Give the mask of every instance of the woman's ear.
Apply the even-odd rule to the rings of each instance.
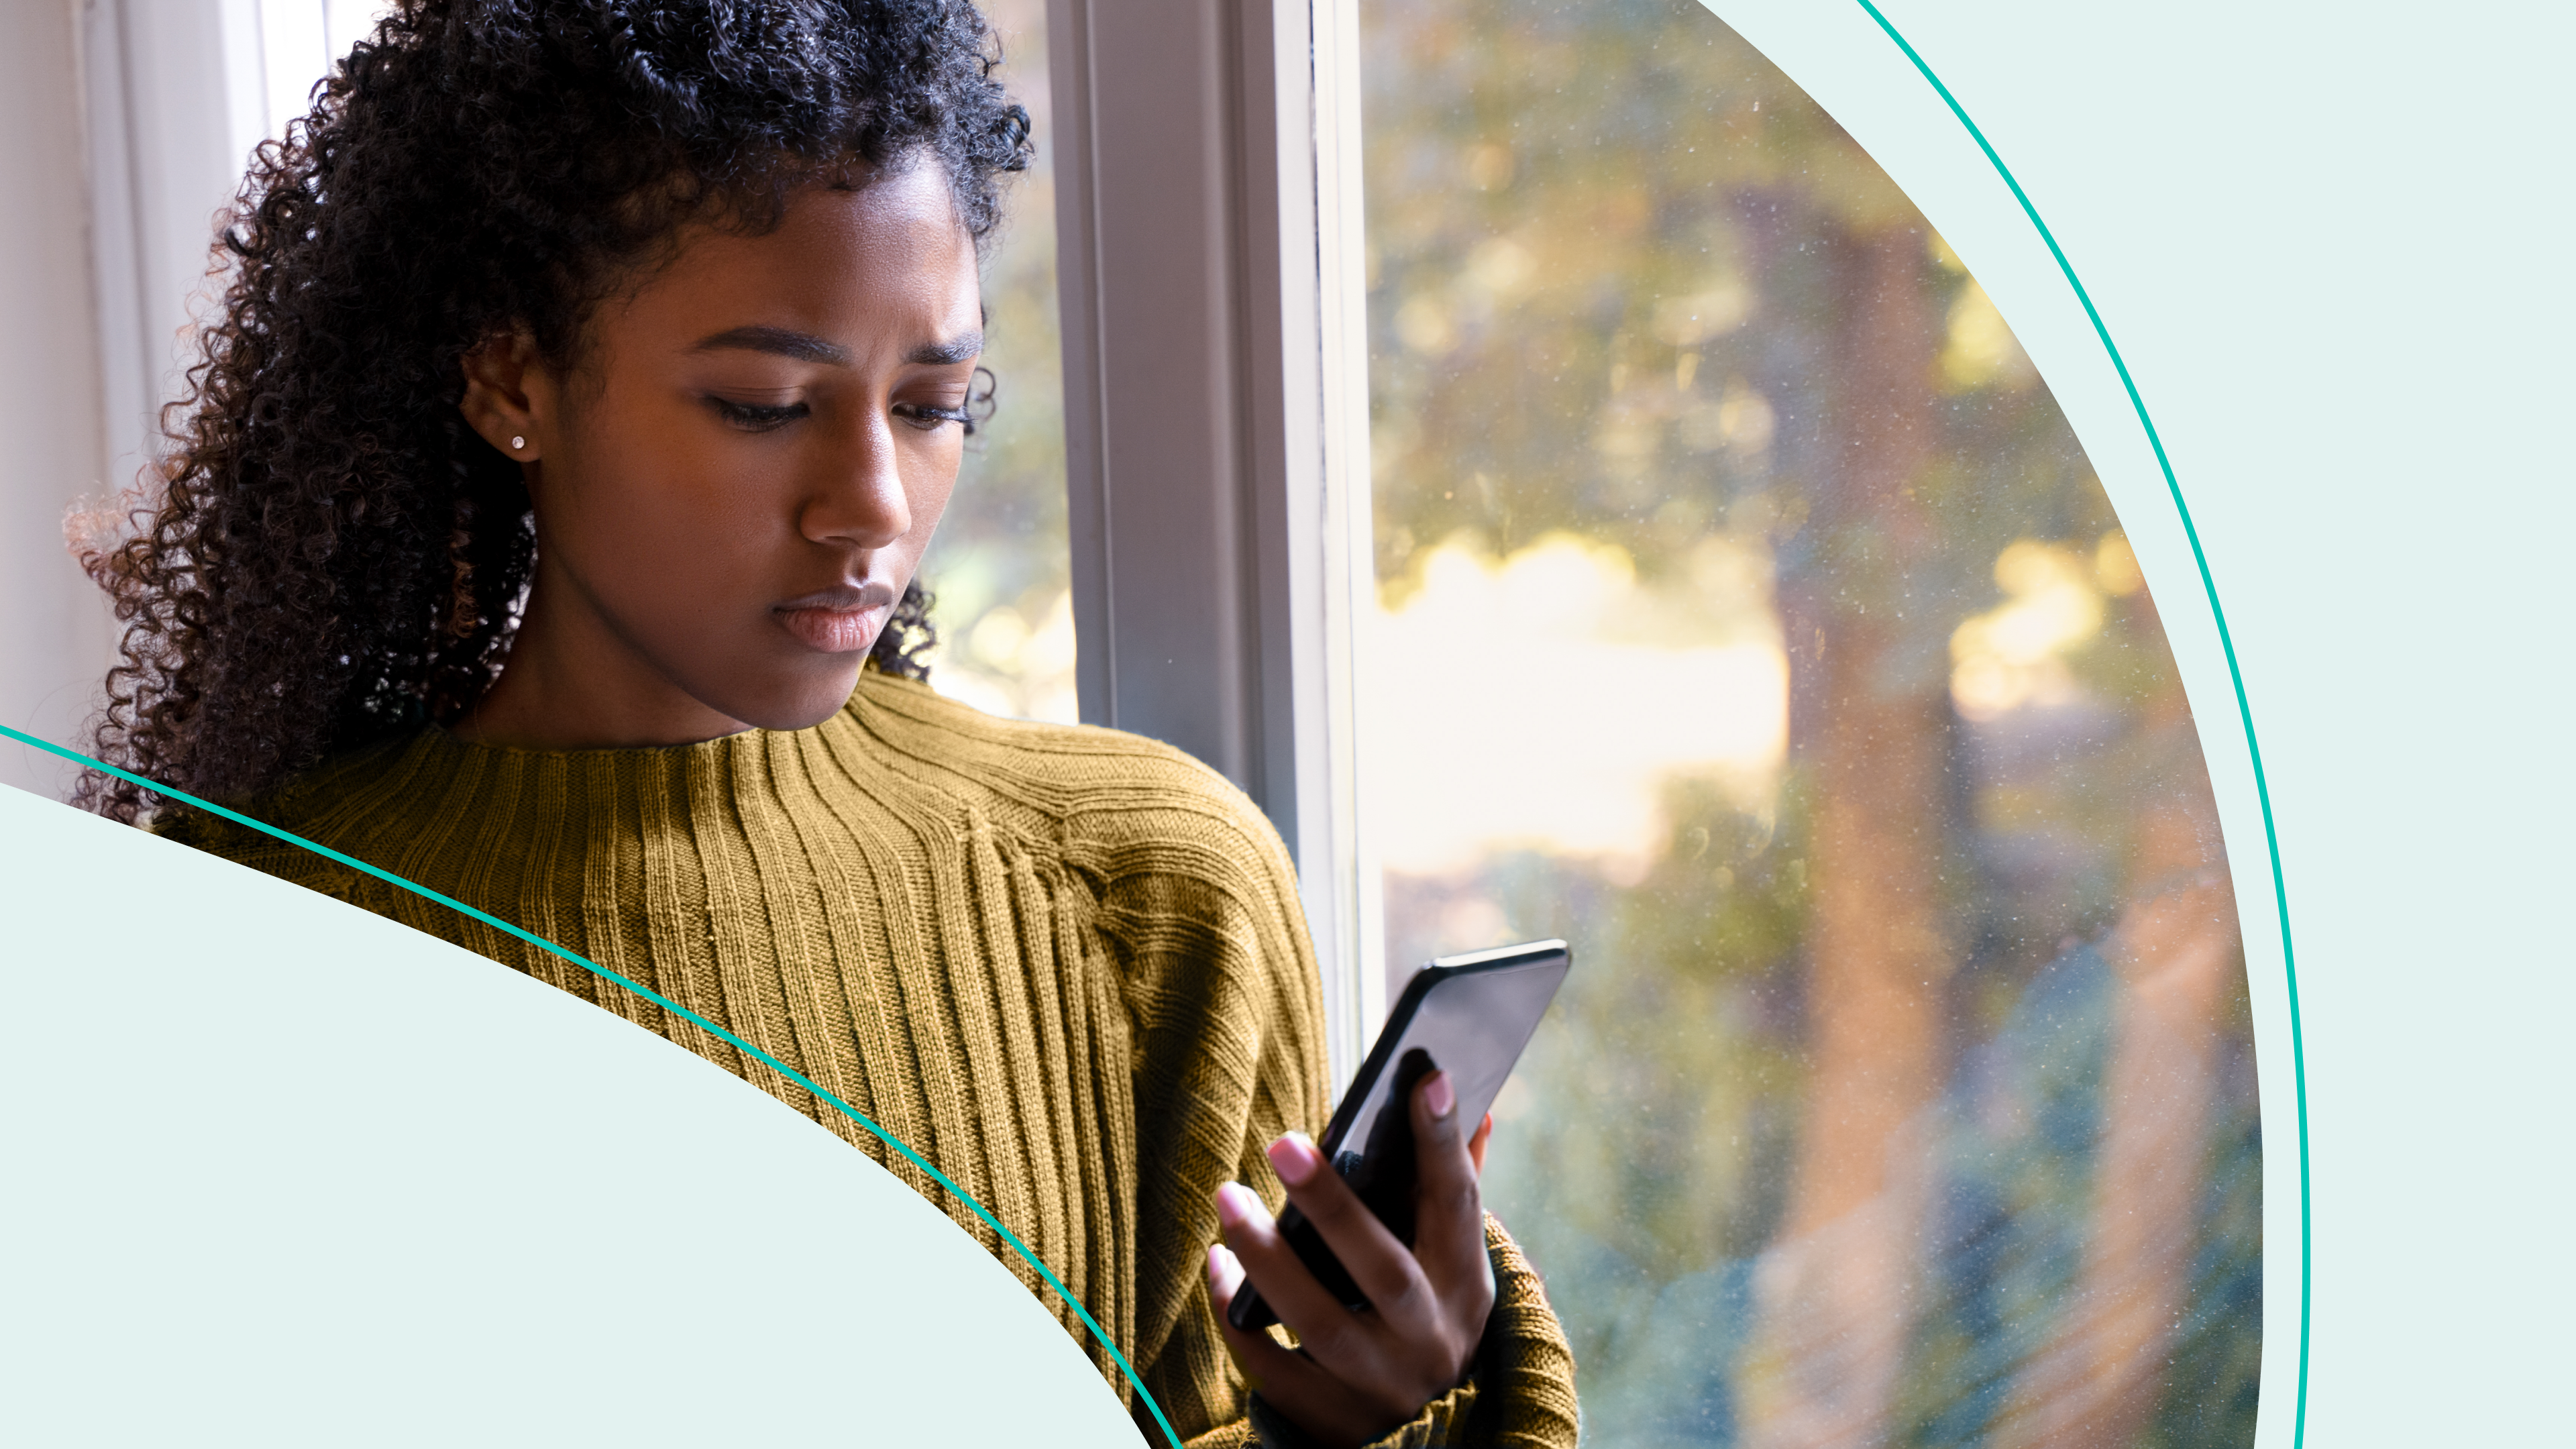
[[[546,425],[552,421],[540,401],[552,391],[544,386],[543,371],[532,336],[521,330],[490,336],[463,356],[461,366],[466,386],[459,407],[471,427],[490,444],[517,462],[532,463],[543,457]]]

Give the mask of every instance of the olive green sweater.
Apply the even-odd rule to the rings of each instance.
[[[1284,1129],[1320,1127],[1328,1103],[1319,985],[1287,857],[1262,815],[1222,778],[1171,748],[1118,732],[995,720],[914,684],[869,672],[842,713],[807,731],[754,731],[683,748],[543,752],[467,745],[435,728],[333,760],[244,811],[515,923],[720,1024],[866,1113],[983,1203],[1056,1273],[1114,1339],[1183,1437],[1209,1446],[1285,1437],[1267,1412],[1255,1419],[1214,1326],[1202,1271],[1217,1184],[1237,1179],[1281,1200],[1261,1148]],[[708,1057],[783,1099],[923,1191],[990,1247],[1083,1341],[1154,1440],[1161,1437],[1106,1354],[997,1235],[861,1128],[779,1074],[650,1002],[458,913],[274,839],[202,814],[165,824],[173,837],[386,915],[530,973]],[[1499,1229],[1488,1228],[1500,1293],[1472,1378],[1387,1441],[1408,1445],[1573,1445],[1573,1361],[1534,1274]],[[782,1222],[829,1233],[810,1205],[783,1205]]]

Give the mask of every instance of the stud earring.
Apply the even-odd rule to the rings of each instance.
[[[526,445],[525,437],[513,435],[510,446],[513,451],[523,450]]]

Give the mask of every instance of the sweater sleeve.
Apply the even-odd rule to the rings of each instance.
[[[1137,1175],[1134,1364],[1176,1431],[1194,1449],[1306,1449],[1295,1428],[1250,1396],[1224,1349],[1203,1277],[1204,1251],[1218,1236],[1212,1195],[1224,1180],[1245,1182],[1277,1212],[1285,1197],[1263,1151],[1284,1130],[1319,1131],[1328,1112],[1321,987],[1288,856],[1264,816],[1215,773],[1174,754],[1152,800],[1130,801],[1116,823],[1088,822],[1100,892],[1100,921],[1117,966],[1132,1028]],[[1436,1446],[1572,1446],[1577,1441],[1572,1356],[1536,1273],[1499,1224],[1487,1219],[1487,1239],[1498,1285],[1495,1305],[1470,1379],[1380,1442],[1392,1449],[1432,1449]],[[1164,1438],[1141,1402],[1135,1414],[1150,1443]]]
[[[1469,1380],[1375,1443],[1373,1449],[1570,1449],[1579,1441],[1572,1353],[1547,1301],[1540,1278],[1496,1220],[1487,1215],[1487,1248],[1496,1274],[1497,1296]],[[1230,1443],[1262,1449],[1312,1449],[1312,1441],[1255,1395],[1251,1399],[1244,1432],[1231,1441],[1211,1435],[1208,1444]]]

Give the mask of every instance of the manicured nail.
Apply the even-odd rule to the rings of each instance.
[[[1240,1227],[1249,1221],[1253,1210],[1259,1206],[1259,1201],[1249,1189],[1237,1183],[1229,1182],[1219,1185],[1216,1194],[1216,1203],[1221,1225],[1228,1230]]]
[[[1423,1087],[1425,1104],[1435,1120],[1448,1118],[1454,1110],[1456,1105],[1454,1088],[1446,1071],[1434,1073]]]
[[[1315,1173],[1321,1161],[1319,1152],[1302,1133],[1290,1133],[1274,1141],[1267,1150],[1268,1157],[1281,1181],[1289,1187],[1301,1186]]]

